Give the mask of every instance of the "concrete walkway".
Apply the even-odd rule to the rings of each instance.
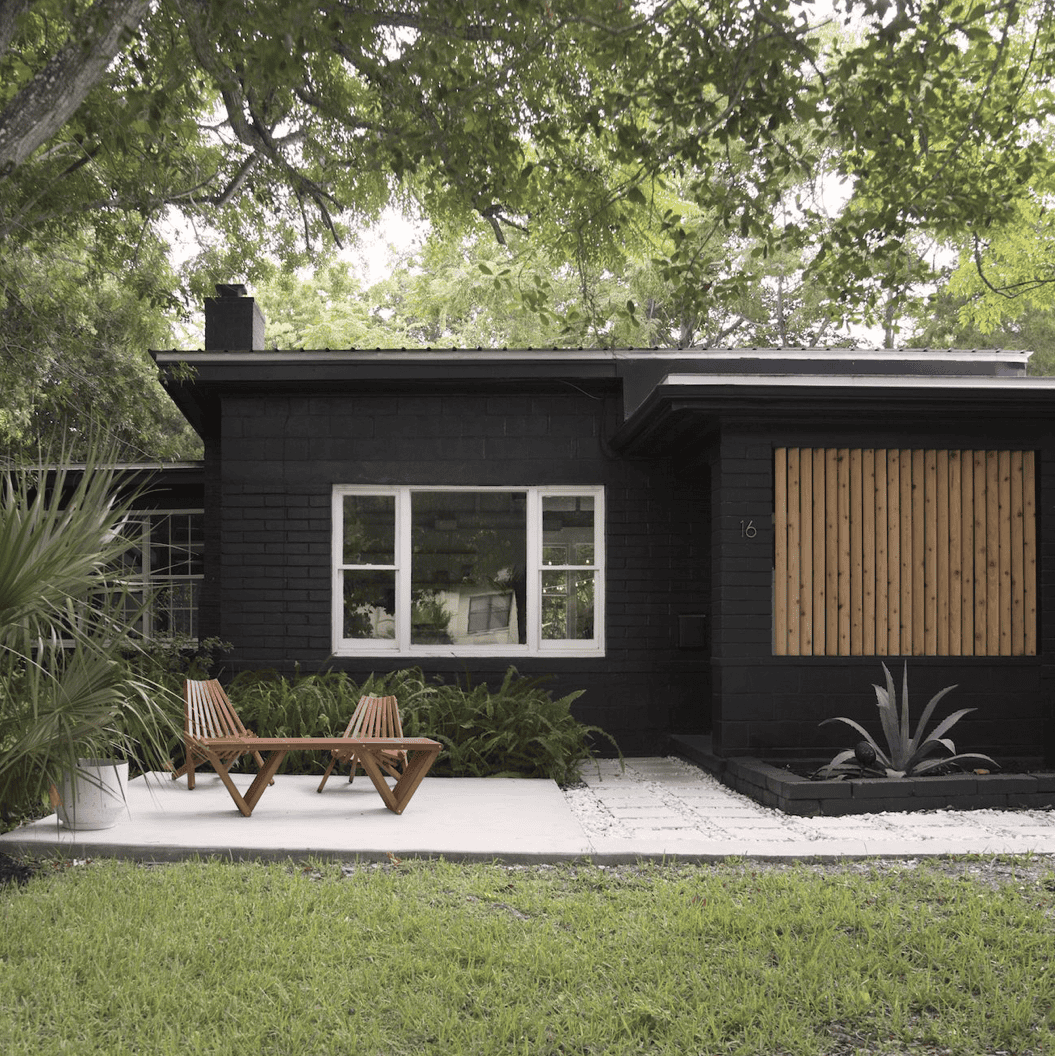
[[[526,863],[588,858],[598,863],[632,862],[641,859],[713,860],[733,856],[759,858],[908,857],[969,854],[1032,853],[1055,856],[1055,812],[1042,810],[930,812],[812,819],[783,815],[726,788],[708,774],[677,757],[629,759],[623,772],[613,760],[585,770],[583,787],[566,791],[547,780],[426,778],[402,816],[389,813],[366,777],[331,781],[322,795],[315,793],[318,777],[279,776],[248,819],[239,814],[217,776],[200,773],[195,791],[161,773],[129,783],[128,816],[106,831],[70,832],[52,816],[0,836],[0,850],[12,855],[92,857],[115,856],[151,860],[171,860],[200,855],[233,858],[443,856],[455,860],[496,860]],[[248,787],[252,774],[236,776],[238,787]]]

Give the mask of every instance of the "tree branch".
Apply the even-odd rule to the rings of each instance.
[[[992,292],[1009,300],[1038,288],[1055,283],[1055,275],[1051,278],[1043,278],[1037,277],[1023,280],[1000,287],[994,285],[986,275],[984,269],[981,252],[982,240],[975,234],[973,256],[977,274],[985,287]]]
[[[31,81],[14,97],[0,114],[0,177],[9,174],[21,165],[42,145],[58,133],[101,79],[112,61],[128,42],[129,37],[150,9],[150,0],[98,0],[71,25],[69,40]]]

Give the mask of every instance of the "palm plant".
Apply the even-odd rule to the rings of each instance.
[[[894,683],[888,667],[883,663],[886,688],[873,684],[882,728],[887,745],[885,751],[865,728],[851,718],[839,717],[824,720],[820,725],[836,722],[844,723],[859,733],[874,753],[874,764],[864,764],[861,759],[872,754],[858,747],[840,752],[816,775],[823,778],[842,776],[863,771],[894,778],[924,774],[944,766],[969,761],[998,766],[989,756],[979,753],[957,753],[954,742],[945,735],[962,717],[975,709],[965,708],[952,713],[928,733],[927,726],[938,704],[956,685],[946,687],[933,696],[924,709],[914,733],[910,735],[910,723],[907,662],[904,667],[901,706],[899,715]],[[949,754],[931,758],[938,749],[945,749]]]
[[[0,480],[0,810],[40,804],[43,793],[84,756],[131,756],[146,765],[161,765],[176,728],[172,703],[163,689],[133,674],[126,657],[136,649],[137,608],[112,574],[129,542],[120,532],[134,497],[119,490],[116,470],[106,468],[105,456],[95,453],[76,477],[69,470],[9,469]]]

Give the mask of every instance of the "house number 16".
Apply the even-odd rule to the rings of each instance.
[[[741,520],[740,525],[741,537],[751,539],[755,538],[757,535],[757,529],[754,525],[752,520]]]

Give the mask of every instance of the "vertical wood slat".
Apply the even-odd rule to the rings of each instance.
[[[862,454],[860,448],[848,451],[849,463],[849,537],[850,553],[849,557],[850,573],[850,655],[861,655],[863,651],[863,561]]]
[[[775,517],[774,650],[781,655],[881,655],[925,652],[930,655],[1036,655],[1036,567],[1035,458],[1032,452],[781,448],[775,451]]]
[[[948,521],[949,545],[949,655],[963,655],[962,598],[963,585],[962,540],[962,461],[959,450],[948,451],[948,496],[949,514]]]
[[[972,453],[972,462],[974,469],[974,639],[974,655],[984,655],[987,647],[987,613],[986,609],[988,597],[985,582],[987,556],[986,541],[986,459],[984,451],[977,451]]]
[[[889,609],[888,620],[888,655],[901,655],[901,595],[900,582],[901,568],[900,545],[900,453],[896,450],[889,450],[887,466],[887,504],[888,526],[887,536],[888,596]]]
[[[939,655],[949,655],[950,628],[950,553],[953,545],[950,532],[949,471],[949,451],[935,451],[934,455],[935,461],[935,536],[936,562],[935,579],[936,601],[936,618],[935,652]]]
[[[1023,573],[1024,655],[1037,655],[1037,567],[1035,455],[1031,450],[1023,453]]]
[[[840,448],[838,454],[838,655],[851,655],[851,598],[850,594],[851,580],[850,570],[851,560],[850,511],[850,462],[848,449]]]
[[[875,650],[877,655],[889,655],[889,609],[888,586],[887,514],[887,453],[885,449],[875,451],[874,463],[875,581]]]
[[[799,567],[800,556],[799,533],[799,505],[797,500],[800,486],[799,471],[799,448],[789,448],[787,454],[788,529],[787,534],[787,582],[788,586],[787,607],[787,652],[792,655],[798,655],[799,651],[800,582]]]
[[[813,599],[812,603],[813,619],[813,655],[824,655],[826,651],[826,583],[825,558],[825,453],[823,449],[814,449],[812,474],[814,498],[812,515],[813,519]]]
[[[922,481],[924,518],[923,535],[923,551],[920,571],[923,609],[923,652],[927,655],[937,655],[938,615],[938,571],[937,500],[937,459],[935,450],[929,449],[922,452],[923,472]]]
[[[876,548],[875,519],[876,512],[875,493],[875,450],[864,450],[861,461],[862,577],[861,594],[862,598],[863,638],[861,650],[863,655],[876,655],[876,606],[875,583]]]
[[[997,499],[999,542],[999,571],[998,594],[999,623],[998,634],[1000,655],[1012,655],[1012,624],[1011,565],[1012,561],[1011,540],[1011,452],[1001,450],[997,455],[998,493]]]
[[[914,652],[913,638],[915,603],[913,566],[912,499],[912,450],[901,450],[899,454],[900,505],[901,517],[899,527],[900,537],[901,621],[901,653],[911,656]]]
[[[911,496],[912,509],[909,530],[912,540],[911,574],[912,578],[912,655],[922,655],[925,651],[925,607],[926,603],[925,582],[925,495],[924,452],[918,448],[911,452],[912,475]]]
[[[776,448],[774,455],[774,572],[773,603],[774,609],[773,646],[775,655],[787,655],[787,531],[788,509],[787,486],[787,448]]]
[[[825,454],[825,574],[826,604],[825,616],[826,624],[826,655],[839,655],[839,644],[838,609],[839,604],[838,583],[839,555],[838,536],[838,453],[836,449],[826,449]]]
[[[974,476],[973,453],[964,450],[960,456],[961,478],[961,577],[962,581],[961,614],[962,655],[974,655]]]
[[[1025,651],[1024,578],[1024,548],[1023,501],[1024,473],[1022,452],[1009,452],[1009,523],[1010,567],[1010,610],[1010,655],[1021,656]]]
[[[986,500],[985,504],[986,526],[986,614],[987,618],[985,643],[986,655],[1000,655],[1000,593],[999,589],[1000,567],[999,484],[998,452],[989,450],[986,454]]]
[[[813,655],[813,538],[813,480],[812,471],[813,465],[812,450],[800,448],[799,457],[800,499],[799,510],[800,563],[799,574],[800,641],[799,646],[800,655]]]

